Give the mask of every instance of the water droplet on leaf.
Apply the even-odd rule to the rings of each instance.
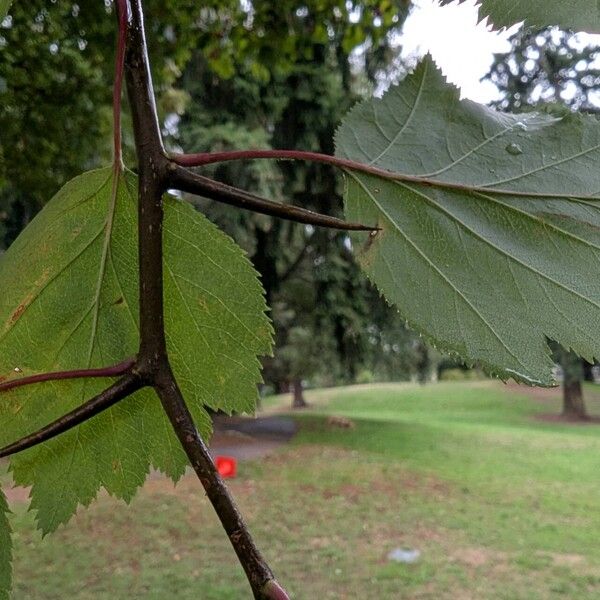
[[[514,155],[518,155],[523,153],[522,149],[518,144],[514,143],[510,143],[505,148],[508,153]]]

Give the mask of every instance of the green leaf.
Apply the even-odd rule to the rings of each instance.
[[[481,364],[502,377],[551,386],[552,366],[545,335],[589,359],[600,356],[600,169],[600,124],[596,117],[568,114],[560,119],[546,114],[503,114],[469,101],[460,102],[457,89],[448,85],[429,57],[424,60],[413,74],[381,98],[361,103],[350,112],[337,134],[337,155],[394,172],[396,180],[357,172],[347,172],[345,195],[348,219],[380,225],[381,231],[374,236],[355,235],[355,248],[363,267],[389,300],[397,305],[410,324],[441,348]]]
[[[110,365],[135,354],[138,346],[137,181],[133,174],[122,175],[114,188],[112,168],[86,173],[67,184],[45,207],[0,260],[0,377],[9,378],[43,372]],[[209,436],[212,424],[205,408],[253,412],[261,367],[256,355],[270,353],[271,332],[261,287],[254,270],[235,243],[191,207],[171,197],[165,198],[165,314],[167,341],[173,368],[202,435]],[[153,392],[141,391],[72,431],[13,458],[11,465],[18,485],[32,485],[32,504],[44,533],[67,521],[79,504],[90,504],[101,485],[114,495],[129,502],[153,465],[177,480],[185,468],[186,459]],[[13,389],[0,397],[1,443],[9,442],[50,422],[105,388],[108,381],[95,379],[53,382]]]
[[[11,566],[12,554],[11,529],[8,519],[9,508],[5,496],[0,489],[0,600],[9,600],[12,576],[12,570]]]
[[[4,19],[8,13],[12,0],[0,0],[0,21]]]
[[[524,20],[527,25],[539,27],[555,25],[565,29],[595,33],[600,32],[600,6],[596,0],[530,0],[526,1],[518,0],[481,0],[479,11],[480,18],[489,17],[489,22],[493,24],[496,28],[509,27]],[[446,4],[454,0],[444,0],[441,4]]]

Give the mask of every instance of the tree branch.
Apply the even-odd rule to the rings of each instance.
[[[44,382],[58,380],[65,380],[83,378],[102,378],[115,377],[123,374],[127,372],[135,365],[135,358],[131,358],[112,366],[98,368],[71,370],[44,373],[23,377],[0,383],[0,393],[16,388],[28,385]]]
[[[287,596],[275,581],[272,572],[252,540],[247,527],[214,464],[207,447],[199,436],[191,415],[170,369],[166,369],[157,380],[157,391],[164,409],[169,418],[174,429],[223,526],[244,569],[256,599],[288,600]]]
[[[168,168],[170,188],[201,196],[223,203],[259,213],[301,223],[343,230],[366,231],[373,231],[379,228],[356,223],[350,223],[338,218],[325,215],[292,205],[279,203],[262,198],[245,191],[194,173],[171,162]]]
[[[170,181],[170,164],[163,147],[155,105],[144,31],[142,0],[131,0],[131,22],[129,28],[125,66],[128,91],[131,105],[138,162],[139,189],[138,202],[138,239],[140,294],[140,346],[137,368],[144,382],[155,387],[174,429],[229,536],[231,542],[246,573],[255,598],[265,600],[287,600],[287,596],[275,581],[268,566],[255,546],[234,502],[213,463],[205,444],[199,436],[170,367],[165,339],[163,303],[163,253],[162,238],[163,216],[162,196]]]
[[[5,447],[0,450],[0,458],[6,457],[45,442],[81,424],[114,405],[141,388],[143,384],[137,374],[129,373],[120,379],[104,391],[77,408],[37,431]]]
[[[143,12],[141,0],[131,0],[131,22],[128,29],[127,49],[125,59],[126,79],[131,108],[138,163],[139,188],[138,193],[138,247],[140,291],[139,300],[140,330],[140,346],[138,361],[140,370],[149,376],[157,370],[159,364],[167,355],[164,331],[163,290],[163,254],[162,237],[163,215],[162,196],[165,190],[165,168],[167,164],[157,115],[143,23]]]

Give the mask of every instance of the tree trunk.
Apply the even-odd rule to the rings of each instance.
[[[294,379],[292,383],[293,391],[293,399],[292,408],[296,409],[300,408],[304,408],[308,406],[307,402],[305,401],[304,394],[303,384],[301,379]]]
[[[431,362],[428,349],[425,343],[421,340],[419,345],[417,363],[416,361],[417,379],[420,384],[425,385],[430,379]]]
[[[588,418],[583,397],[582,383],[584,372],[583,365],[583,361],[572,352],[562,351],[561,364],[563,371],[563,416],[571,419],[584,420]]]
[[[582,391],[581,381],[576,380],[568,383],[563,383],[563,416],[573,419],[577,419],[584,420],[588,418],[585,407]]]

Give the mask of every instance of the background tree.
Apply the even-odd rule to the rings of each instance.
[[[0,249],[5,248],[62,184],[83,170],[105,164],[111,159],[111,96],[113,72],[114,30],[110,15],[114,8],[111,3],[33,0],[29,2],[16,2],[0,26],[0,201]],[[149,28],[152,32],[149,47],[162,115],[181,108],[181,92],[172,85],[197,42],[198,32],[194,24],[200,12],[199,5],[191,0],[149,0],[148,5]],[[126,127],[125,156],[133,164],[133,140],[130,127]]]
[[[551,342],[550,345],[553,351],[553,355],[556,361],[560,364],[562,373],[562,385],[563,407],[562,412],[563,416],[569,419],[577,419],[584,420],[588,418],[584,400],[582,383],[584,379],[584,367],[585,361],[578,356],[573,352],[567,350],[558,344]]]
[[[564,105],[575,111],[596,112],[600,109],[600,48],[589,36],[559,29],[554,26],[542,29],[523,28],[511,37],[511,49],[508,53],[496,55],[495,60],[488,77],[495,83],[501,94],[501,98],[494,103],[500,109],[510,111],[522,111],[549,104]]]
[[[241,147],[303,149],[332,154],[335,130],[343,114],[359,99],[365,81],[374,81],[379,71],[391,61],[390,34],[399,28],[408,12],[409,1],[372,0],[350,3],[335,0],[302,2],[290,0],[281,3],[255,2],[250,9],[232,15],[213,55],[214,39],[206,39],[209,50],[195,50],[178,85],[189,93],[188,107],[173,131],[172,143],[189,152],[236,149]],[[411,337],[403,327],[395,326],[396,311],[388,306],[360,273],[352,255],[350,241],[346,233],[295,227],[272,218],[236,213],[214,202],[200,202],[203,211],[246,248],[261,276],[274,321],[277,343],[274,358],[265,360],[265,379],[280,392],[293,385],[296,405],[302,405],[302,381],[312,376],[322,384],[354,381],[359,371],[372,364],[381,347],[371,343],[371,330],[401,329],[403,338]],[[341,176],[331,166],[321,164],[255,163],[224,163],[207,171],[216,179],[262,194],[337,216],[342,215]],[[415,362],[403,356],[395,370],[389,360],[385,369],[378,369],[376,377],[401,378],[410,373],[399,365]],[[248,31],[258,33],[239,53],[228,52]],[[391,357],[415,352],[413,344],[392,344]],[[358,49],[364,50],[362,62],[355,59]]]

